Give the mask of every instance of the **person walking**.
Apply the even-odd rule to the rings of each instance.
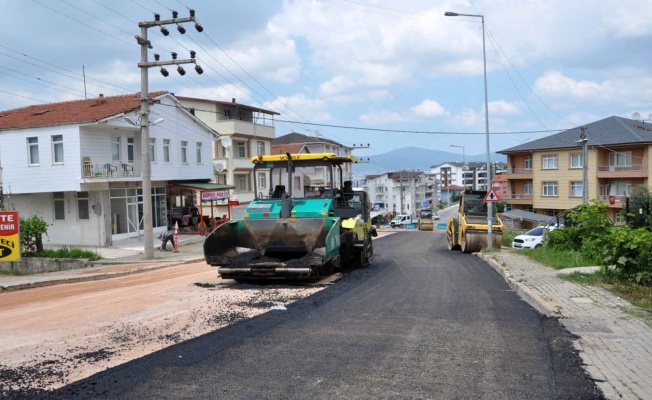
[[[174,247],[174,233],[172,232],[163,232],[165,233],[161,233],[156,237],[162,241],[161,247],[161,251],[167,251],[167,246],[168,240]]]

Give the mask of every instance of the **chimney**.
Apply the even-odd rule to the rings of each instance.
[[[104,96],[101,92],[96,102],[97,107],[98,106],[106,103],[106,99],[105,101]]]
[[[236,102],[236,98],[232,98],[232,103],[235,104]]]

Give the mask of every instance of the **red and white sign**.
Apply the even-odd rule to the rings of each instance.
[[[487,193],[484,198],[484,202],[499,202],[500,200],[494,188],[492,186]]]
[[[21,257],[19,219],[18,211],[0,211],[0,261],[19,261]]]
[[[202,192],[201,197],[202,195],[202,201],[221,201],[229,198],[229,192],[227,191],[205,191],[207,192]]]

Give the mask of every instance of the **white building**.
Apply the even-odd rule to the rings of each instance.
[[[48,104],[42,104],[0,112],[0,164],[2,168],[2,187],[5,208],[19,211],[21,217],[41,216],[50,226],[43,240],[45,245],[109,246],[115,240],[141,235],[143,231],[142,154],[139,121],[140,93],[128,95]],[[153,225],[154,233],[165,231],[175,222],[188,225],[190,210],[198,201],[194,193],[184,196],[176,184],[192,189],[194,183],[204,183],[203,189],[219,189],[220,185],[206,186],[214,177],[211,148],[217,134],[180,105],[178,99],[168,92],[151,92],[150,119],[150,153]],[[179,212],[177,220],[173,214]]]
[[[272,154],[299,153],[333,153],[339,156],[345,157],[352,154],[352,148],[343,145],[335,141],[321,137],[317,131],[315,135],[306,135],[294,132],[274,139],[272,143]],[[303,185],[311,187],[320,187],[330,188],[331,184],[327,167],[315,167],[309,172],[305,173],[304,181]],[[352,180],[352,164],[343,164],[343,180]]]
[[[211,128],[218,132],[222,139],[214,142],[212,149],[212,156],[215,181],[220,184],[236,186],[231,190],[230,199],[233,205],[229,209],[226,201],[218,203],[216,213],[223,215],[229,214],[232,219],[242,219],[247,206],[254,198],[254,187],[253,180],[257,179],[257,189],[266,194],[270,189],[268,172],[259,172],[257,177],[253,177],[253,164],[250,158],[262,154],[271,154],[271,142],[275,137],[274,116],[279,113],[255,107],[237,103],[235,98],[230,102],[219,101],[186,97],[178,97],[184,107]]]
[[[419,171],[398,171],[374,175],[367,175],[363,183],[364,190],[368,193],[374,211],[381,213],[408,214],[416,216],[418,210],[430,207],[430,204],[437,204],[438,200],[438,194],[437,185],[433,174],[429,174]]]
[[[442,189],[446,192],[446,188],[450,186],[459,186],[463,188],[468,188],[474,190],[487,190],[487,164],[483,162],[470,162],[466,163],[450,162],[440,164],[431,167],[431,172],[441,184]],[[492,162],[491,164],[493,176],[506,170],[506,163]]]

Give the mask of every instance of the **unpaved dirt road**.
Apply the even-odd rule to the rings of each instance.
[[[0,398],[34,390],[56,388],[179,342],[268,311],[274,306],[283,306],[321,290],[324,284],[300,286],[272,285],[265,286],[236,284],[232,281],[218,279],[216,270],[201,262],[173,266],[143,273],[105,280],[45,287],[0,294]]]

